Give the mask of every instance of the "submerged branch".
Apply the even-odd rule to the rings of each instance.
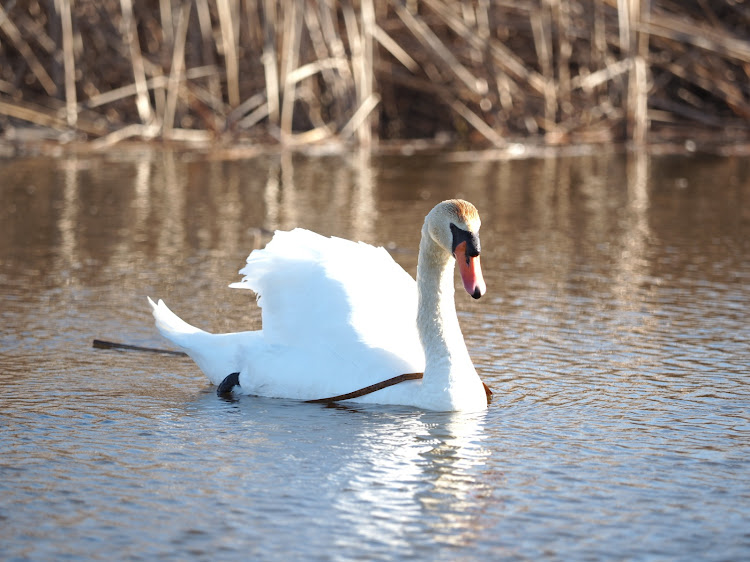
[[[92,343],[92,347],[100,349],[108,349],[125,350],[173,355],[178,356],[187,356],[187,353],[181,351],[161,349],[114,342],[96,339],[94,339]]]

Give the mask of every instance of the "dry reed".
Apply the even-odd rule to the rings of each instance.
[[[750,9],[733,0],[477,0],[461,3],[444,0],[120,0],[12,0],[0,6],[0,130],[7,137],[18,128],[32,124],[51,132],[93,141],[95,147],[105,147],[130,137],[199,143],[244,142],[296,145],[332,140],[370,146],[379,142],[408,139],[444,139],[463,147],[500,146],[532,136],[550,144],[626,141],[639,145],[669,138],[683,139],[703,131],[721,133],[723,139],[750,139]]]

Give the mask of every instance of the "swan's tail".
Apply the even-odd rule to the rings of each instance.
[[[153,315],[155,319],[155,325],[162,335],[177,345],[189,350],[191,341],[196,334],[209,334],[193,326],[184,321],[171,311],[161,299],[156,303],[149,297],[147,297],[148,301],[151,306]]]
[[[246,332],[227,334],[212,334],[190,325],[172,312],[161,299],[156,304],[151,298],[147,297],[154,317],[156,327],[163,336],[182,349],[193,359],[214,385],[220,384],[229,374],[241,371],[242,365],[243,350],[250,339],[252,332]]]

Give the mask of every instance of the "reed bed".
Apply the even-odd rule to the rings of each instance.
[[[720,133],[722,140],[746,140],[750,135],[750,8],[740,0],[479,0],[468,1],[426,0],[9,0],[0,5],[0,130],[6,139],[20,138],[23,130],[48,139],[89,141],[99,149],[130,138],[202,144],[270,144],[301,146],[333,141],[370,146],[414,138],[467,147],[505,147],[511,142],[534,140],[550,145],[628,141],[638,145],[669,139],[685,139],[701,133]]]

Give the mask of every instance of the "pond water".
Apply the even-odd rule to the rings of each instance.
[[[269,156],[227,161],[202,155],[132,150],[98,156],[0,161],[0,539],[4,559],[404,559],[542,559],[737,560],[750,558],[750,162],[743,158],[629,155],[610,152],[577,157],[462,163],[448,156]],[[352,404],[330,407],[246,396],[235,402],[219,399],[192,361],[174,356],[92,349],[93,338],[167,348],[154,327],[145,295],[162,298],[187,321],[214,332],[260,328],[260,314],[250,293],[229,289],[250,250],[267,243],[269,230],[301,227],[385,246],[414,275],[421,220],[436,201],[457,196],[473,201],[482,214],[482,262],[489,293],[477,302],[457,291],[459,316],[472,358],[496,397],[487,412],[469,415]]]

